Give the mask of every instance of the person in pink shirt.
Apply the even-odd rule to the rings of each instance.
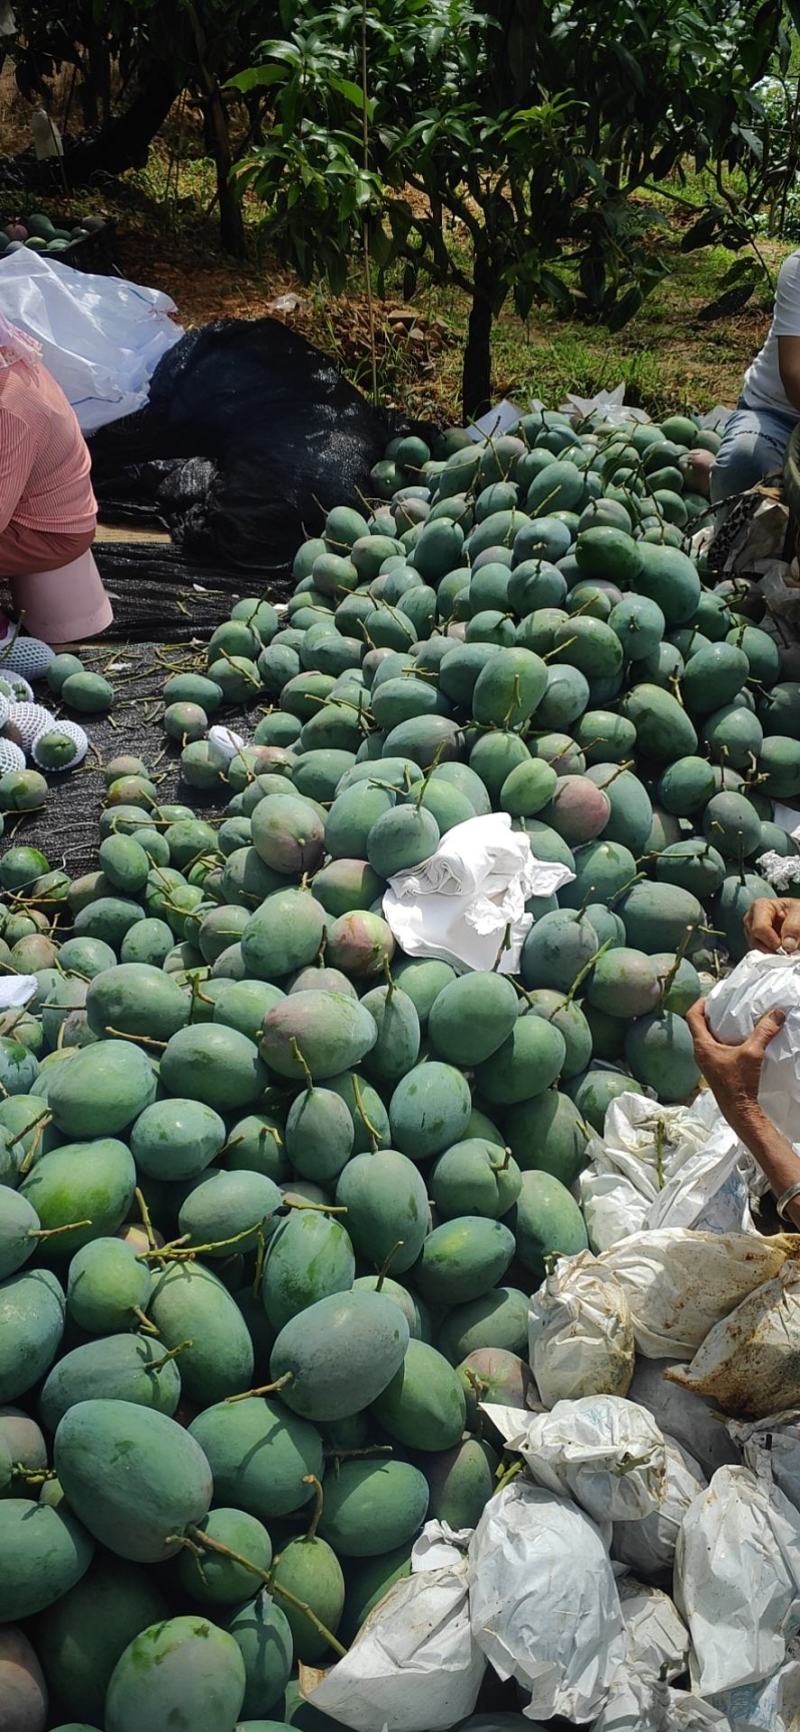
[[[0,315],[0,578],[9,582],[14,609],[26,631],[54,644],[96,636],[112,622],[112,609],[93,561],[87,556],[95,534],[97,509],[90,478],[90,456],[76,417],[58,384],[42,363],[39,346]],[[0,638],[7,635],[11,624],[0,611]]]

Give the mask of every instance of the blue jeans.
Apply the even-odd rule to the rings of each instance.
[[[721,445],[711,472],[710,495],[713,503],[720,503],[749,489],[768,476],[782,471],[790,436],[798,422],[798,417],[790,413],[762,408],[749,408],[742,399],[726,425]]]

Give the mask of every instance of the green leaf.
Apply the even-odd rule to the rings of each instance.
[[[251,68],[229,79],[223,88],[233,88],[245,93],[260,87],[267,87],[285,81],[289,74],[288,68],[284,65],[278,64],[274,64]]]

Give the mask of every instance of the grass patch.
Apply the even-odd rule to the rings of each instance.
[[[767,278],[742,312],[708,322],[700,314],[715,298],[736,254],[718,246],[683,254],[680,238],[707,200],[718,196],[709,176],[689,174],[673,186],[679,202],[650,190],[643,195],[666,215],[668,227],[654,229],[655,242],[667,255],[670,271],[623,332],[611,333],[603,326],[565,319],[544,306],[523,323],[508,305],[495,326],[493,345],[493,394],[557,403],[570,391],[585,397],[625,381],[627,400],[657,417],[671,411],[703,411],[738,397],[743,373],[766,335],[773,293]],[[145,170],[129,174],[119,188],[122,265],[127,275],[165,287],[175,298],[180,318],[191,325],[220,316],[276,315],[275,302],[288,294],[295,305],[276,312],[331,355],[360,389],[370,390],[370,356],[363,276],[355,267],[344,296],[332,296],[324,284],[302,286],[269,244],[262,206],[248,201],[244,209],[252,256],[243,264],[228,260],[218,247],[213,166],[200,152],[195,124],[188,114],[170,122],[169,145],[156,145]],[[453,285],[420,284],[411,303],[417,326],[391,320],[391,313],[403,304],[401,270],[388,277],[377,303],[379,393],[383,400],[419,416],[452,421],[456,417],[468,303]],[[760,240],[761,253],[773,275],[790,245]]]

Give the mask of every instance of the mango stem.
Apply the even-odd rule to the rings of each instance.
[[[314,1507],[311,1520],[305,1535],[305,1540],[313,1540],[316,1535],[317,1528],[323,1512],[323,1491],[322,1486],[317,1476],[310,1474],[303,1477],[303,1483],[312,1485],[314,1489]]]
[[[294,1380],[293,1372],[287,1372],[280,1378],[263,1386],[255,1387],[243,1392],[229,1396],[225,1398],[226,1404],[232,1405],[246,1399],[266,1396],[278,1392]]]

